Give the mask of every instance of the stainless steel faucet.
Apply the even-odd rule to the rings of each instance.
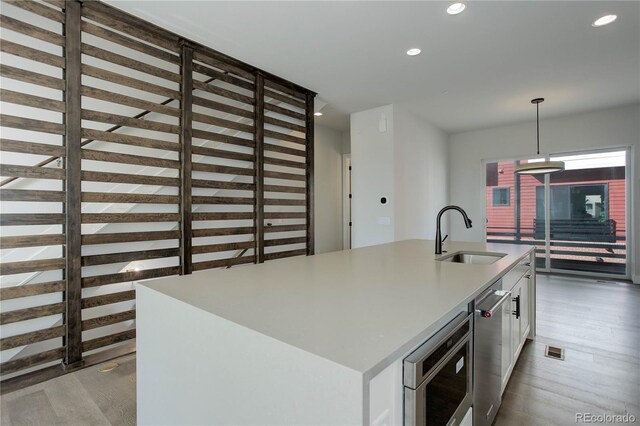
[[[436,223],[437,226],[436,231],[435,250],[435,254],[442,254],[442,246],[444,239],[446,239],[448,235],[443,239],[441,236],[441,217],[444,212],[448,210],[455,210],[459,211],[462,215],[467,229],[472,227],[472,222],[469,218],[466,213],[461,207],[453,205],[449,205],[440,210],[437,216]]]

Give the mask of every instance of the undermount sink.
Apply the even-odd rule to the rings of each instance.
[[[503,253],[475,252],[467,251],[460,251],[440,257],[435,260],[446,262],[454,263],[477,264],[492,264],[507,255]]]

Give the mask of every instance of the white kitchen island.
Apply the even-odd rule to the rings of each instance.
[[[466,250],[506,253],[505,257],[490,265],[457,264],[437,261],[432,240],[409,240],[352,250],[272,261],[263,264],[200,272],[192,275],[137,282],[137,412],[139,424],[367,424],[380,420],[395,424],[401,417],[402,372],[399,361],[460,312],[483,290],[528,258],[533,247],[509,245],[448,242],[445,247],[449,253]],[[528,290],[535,295],[533,284]]]

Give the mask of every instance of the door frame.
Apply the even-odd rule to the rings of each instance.
[[[351,154],[342,154],[342,191],[343,195],[342,216],[342,232],[343,250],[351,249],[352,245],[352,226],[350,226],[352,218],[351,212],[352,206],[352,200],[349,196],[351,193]]]

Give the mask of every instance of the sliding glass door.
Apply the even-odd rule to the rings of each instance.
[[[536,246],[536,263],[539,270],[568,272],[623,277],[627,276],[627,247],[626,243],[628,203],[627,196],[627,150],[556,156],[552,155],[551,160],[565,161],[565,171],[549,175],[515,175],[512,168],[520,162],[542,161],[538,159],[497,161],[486,163],[486,238],[488,242],[498,242],[514,244],[532,244]]]

